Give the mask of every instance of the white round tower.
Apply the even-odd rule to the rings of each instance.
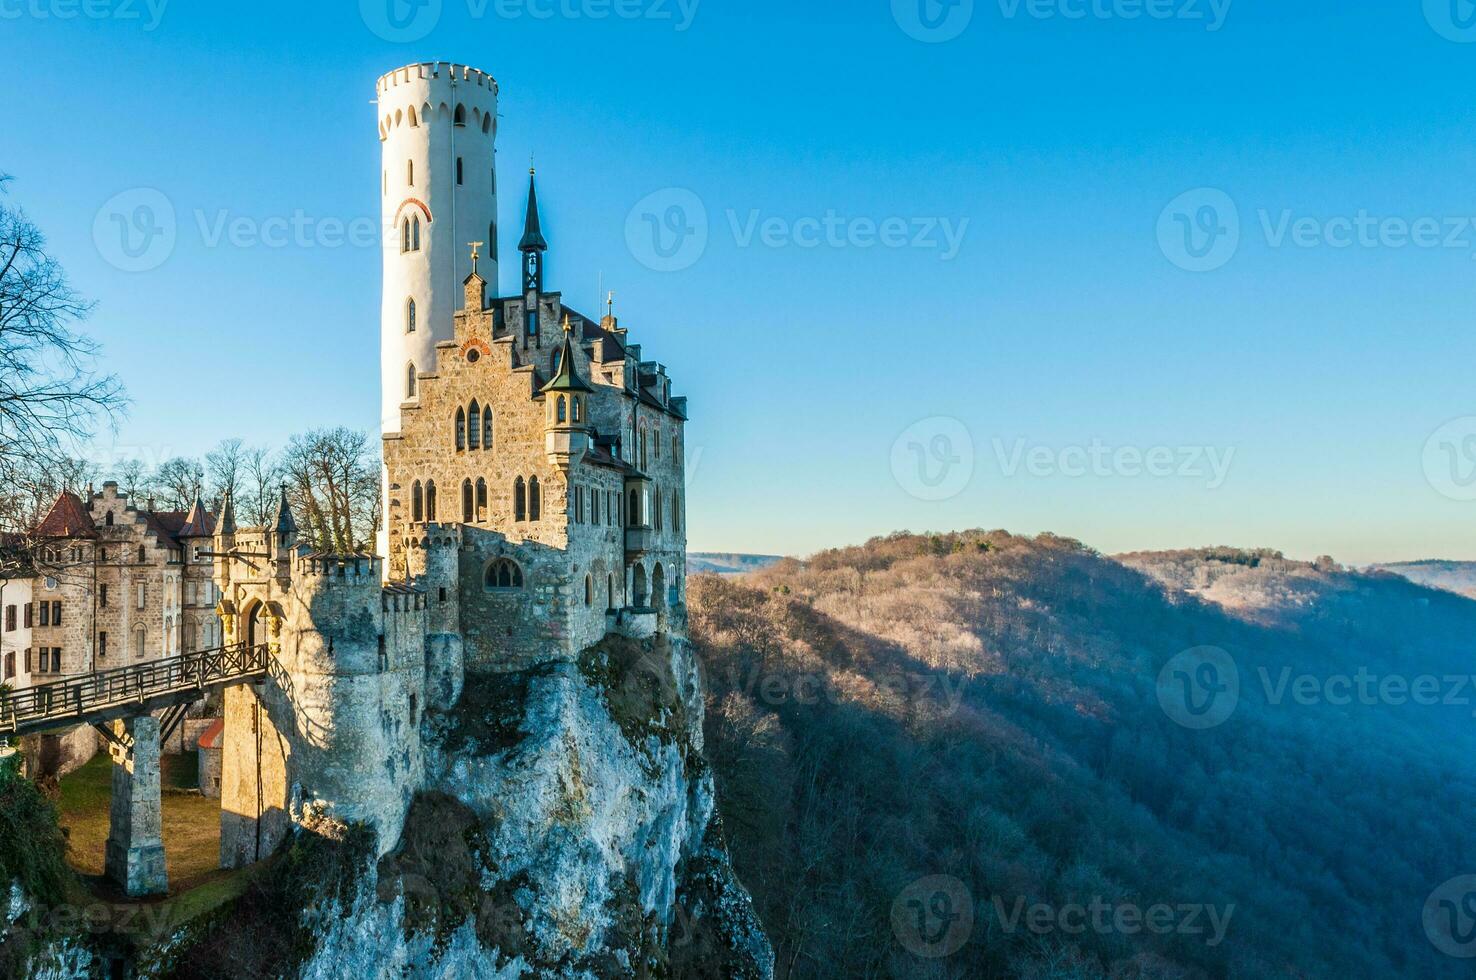
[[[482,242],[478,270],[495,294],[497,278],[497,201],[494,169],[498,85],[489,73],[445,61],[409,65],[380,77],[377,84],[378,129],[382,147],[381,196],[385,230],[382,308],[382,431],[399,432],[401,403],[415,399],[418,387],[412,372],[434,370],[434,345],[453,338],[453,316],[464,303],[463,281],[472,272],[471,242]]]

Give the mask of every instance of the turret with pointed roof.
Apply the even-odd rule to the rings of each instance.
[[[41,538],[91,538],[97,536],[94,522],[87,508],[78,495],[69,491],[62,491],[46,516],[37,527],[36,535]]]
[[[225,535],[234,535],[237,529],[234,511],[232,492],[228,488],[224,493],[220,513],[217,519],[217,527],[220,534]]]
[[[546,457],[566,476],[572,465],[582,460],[588,449],[588,397],[595,390],[580,375],[577,368],[571,323],[567,314],[563,323],[564,341],[558,355],[557,370],[553,379],[540,389],[545,399]]]
[[[575,361],[570,317],[566,313],[563,325],[564,339],[562,347],[558,355],[558,368],[554,377],[540,389],[543,393],[560,392],[590,392],[594,389],[579,375]]]
[[[214,532],[214,520],[206,509],[198,494],[193,505],[187,514],[183,525],[177,534],[179,538],[210,537]]]
[[[534,170],[530,170],[529,193],[524,232],[518,248],[523,254],[523,292],[525,305],[526,331],[531,338],[539,334],[539,306],[545,279],[545,253],[549,247],[542,233],[537,200]]]
[[[297,543],[298,528],[293,517],[287,494],[287,485],[282,483],[278,511],[271,540],[272,544],[271,550],[277,570],[277,577],[284,581],[290,578],[292,555]]]
[[[519,250],[523,252],[538,251],[547,251],[548,245],[541,231],[541,225],[536,193],[536,172],[530,168],[530,180],[524,232],[519,244]]]

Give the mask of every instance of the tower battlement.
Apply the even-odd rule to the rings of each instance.
[[[306,552],[296,555],[293,565],[293,579],[303,587],[337,587],[342,586],[371,588],[377,591],[382,584],[382,559],[366,554],[351,554],[347,555],[324,552]]]
[[[448,81],[462,81],[488,88],[495,94],[500,86],[490,73],[469,66],[447,61],[430,61],[410,64],[384,74],[378,79],[376,89],[381,94],[403,84],[409,84],[414,81],[444,79]]]

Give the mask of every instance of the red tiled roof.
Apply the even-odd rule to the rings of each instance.
[[[224,719],[216,719],[198,739],[198,746],[203,749],[218,749],[222,747],[222,738],[224,727]]]
[[[65,490],[60,494],[47,515],[38,526],[36,532],[39,537],[52,538],[68,538],[72,537],[89,538],[96,536],[95,525],[86,507],[77,495]]]
[[[196,502],[184,519],[183,524],[178,532],[178,537],[202,537],[213,536],[216,519],[205,510],[202,502],[197,498]]]

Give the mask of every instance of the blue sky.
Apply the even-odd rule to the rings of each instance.
[[[646,355],[664,361],[691,402],[689,524],[693,549],[802,553],[891,531],[981,526],[1069,534],[1105,551],[1219,544],[1266,546],[1349,561],[1476,556],[1475,418],[1476,199],[1469,178],[1476,163],[1476,32],[1466,0],[1019,0],[834,0],[801,4],[748,0],[434,0],[409,21],[413,42],[387,40],[383,4],[111,0],[0,0],[0,55],[8,113],[0,144],[0,171],[97,309],[90,324],[137,402],[108,452],[202,453],[226,435],[275,446],[310,424],[377,425],[378,245],[338,245],[334,224],[377,219],[379,158],[372,101],[376,76],[411,61],[452,59],[490,70],[502,84],[499,154],[505,255],[513,251],[528,155],[537,153],[552,287],[592,312],[602,279]],[[161,193],[177,215],[174,245],[154,269],[126,272],[105,240],[108,210],[143,190]],[[298,216],[306,232],[283,247],[213,236],[223,218],[264,235]],[[664,262],[647,220],[699,231]]]

